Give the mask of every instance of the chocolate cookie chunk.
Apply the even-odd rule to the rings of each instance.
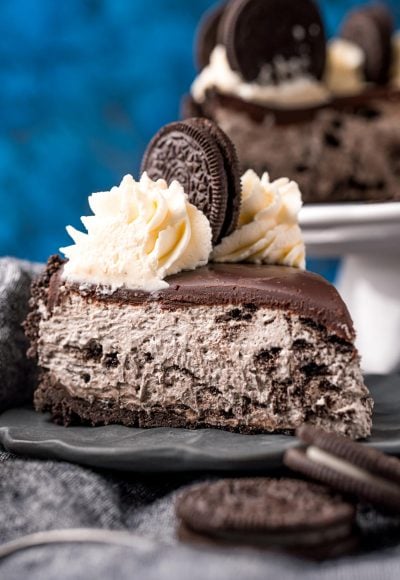
[[[327,485],[343,493],[349,494],[374,505],[400,514],[400,460],[386,455],[372,448],[366,447],[347,438],[333,433],[328,433],[318,428],[308,425],[303,425],[297,432],[298,437],[309,446],[305,449],[292,448],[286,452],[284,458],[285,465],[292,469]]]
[[[201,70],[209,64],[211,54],[218,42],[218,29],[227,3],[223,2],[223,3],[207,11],[202,18],[198,27],[195,45],[196,60],[199,70]]]
[[[231,148],[227,146],[228,137],[222,137],[222,131],[212,124],[191,120],[173,123],[162,128],[151,141],[144,155],[141,168],[142,172],[146,171],[152,179],[164,178],[169,184],[175,179],[182,185],[191,203],[203,211],[209,220],[213,234],[213,242],[216,243],[235,225],[234,218],[237,214],[237,201],[235,196],[231,196],[229,190],[233,180],[234,171],[233,166],[233,156]],[[232,157],[230,171],[226,170],[229,158]]]
[[[226,9],[221,24],[221,38],[226,47],[229,63],[233,70],[238,71],[246,81],[257,81],[263,84],[278,83],[306,74],[320,80],[324,71],[326,55],[326,42],[323,23],[318,8],[312,0],[233,0]]]
[[[343,24],[341,32],[341,37],[356,44],[362,49],[365,55],[365,61],[364,72],[367,81],[379,84],[384,84],[388,82],[389,78],[392,51],[391,44],[392,35],[394,31],[394,27],[392,15],[384,5],[379,4],[362,8],[351,12]]]
[[[224,131],[215,123],[208,119],[204,118],[193,118],[186,121],[193,126],[204,129],[215,139],[224,162],[224,167],[228,181],[228,197],[226,213],[224,223],[221,232],[221,238],[230,234],[236,229],[239,217],[241,204],[241,188],[239,162],[235,147]]]
[[[352,536],[355,513],[354,507],[324,487],[302,481],[287,479],[253,478],[255,479],[227,479],[212,483],[200,484],[184,492],[177,500],[176,512],[182,523],[179,535],[182,539],[191,540],[201,538],[236,545],[254,545],[262,547],[285,549],[306,554],[307,550],[346,543]]]

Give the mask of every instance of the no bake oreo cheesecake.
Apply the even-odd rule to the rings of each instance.
[[[89,201],[94,215],[82,219],[88,234],[68,229],[76,244],[63,250],[68,260],[52,257],[43,276],[35,283],[26,330],[31,342],[30,355],[37,358],[41,379],[35,394],[35,406],[38,411],[50,411],[54,419],[66,425],[77,421],[92,424],[120,423],[130,426],[214,427],[247,433],[293,430],[306,421],[359,439],[370,434],[372,402],[362,377],[351,318],[338,293],[325,279],[304,270],[304,245],[296,218],[302,201],[297,185],[284,178],[273,182],[248,170],[239,182],[238,167],[234,149],[226,136],[206,120],[193,119],[185,123],[175,123],[162,129],[150,144],[143,161],[143,176],[138,183],[128,176],[112,191],[93,194]]]
[[[374,3],[349,13],[342,24],[338,37],[327,41],[317,3],[310,0],[231,0],[219,5],[205,16],[200,24],[196,45],[199,73],[192,86],[190,95],[184,99],[183,116],[202,115],[216,121],[235,143],[243,169],[251,168],[260,174],[267,170],[274,180],[284,174],[299,183],[305,202],[367,201],[400,200],[400,36],[395,34],[392,15],[382,3]]]

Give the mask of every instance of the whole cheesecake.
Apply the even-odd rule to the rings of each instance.
[[[298,183],[305,203],[356,201],[376,202],[400,200],[399,176],[400,172],[400,36],[394,34],[393,17],[382,4],[368,5],[349,13],[342,24],[339,37],[327,42],[322,19],[315,2],[311,0],[229,0],[208,13],[200,23],[196,46],[199,72],[192,86],[191,93],[183,100],[182,117],[203,116],[213,120],[226,132],[234,143],[243,169],[251,168],[260,174],[268,172],[273,180],[284,174]]]
[[[50,411],[54,419],[66,425],[78,421],[94,425],[116,423],[139,427],[165,426],[194,428],[215,427],[245,433],[292,431],[306,421],[355,438],[363,438],[370,434],[372,404],[360,370],[358,354],[354,346],[354,329],[347,309],[334,287],[318,275],[283,266],[242,264],[213,264],[167,278],[170,287],[153,293],[122,289],[109,294],[97,285],[80,286],[62,279],[63,263],[57,256],[49,260],[46,271],[33,287],[32,311],[26,324],[27,333],[31,341],[30,355],[36,357],[40,368],[40,383],[35,395],[36,410]]]

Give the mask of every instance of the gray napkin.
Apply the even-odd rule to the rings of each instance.
[[[28,302],[32,278],[39,273],[41,266],[10,258],[0,258],[0,375],[1,379],[0,386],[0,412],[8,408],[22,404],[31,400],[35,377],[35,369],[33,363],[26,358],[27,343],[21,325],[28,311]]]
[[[10,580],[25,578],[32,580],[68,580],[84,578],[88,580],[126,580],[134,578],[145,580],[229,580],[235,578],[253,580],[297,580],[301,578],[320,580],[370,580],[380,578],[397,580],[400,576],[400,547],[399,522],[380,516],[370,509],[359,515],[360,522],[369,539],[369,550],[364,553],[321,564],[312,563],[253,550],[198,548],[182,545],[176,538],[177,521],[174,512],[175,498],[181,488],[193,482],[193,475],[147,475],[114,473],[86,468],[62,462],[42,461],[16,457],[0,450],[0,545],[36,532],[72,528],[94,528],[128,532],[134,536],[130,547],[96,545],[85,542],[63,545],[46,545],[16,552],[0,561],[0,578]],[[0,261],[0,366],[2,382],[0,388],[0,410],[31,399],[34,383],[34,367],[25,358],[26,343],[20,325],[26,314],[30,280],[39,268],[16,260],[4,259]]]
[[[176,538],[176,519],[174,513],[174,503],[180,487],[188,483],[188,477],[146,476],[100,472],[61,462],[26,460],[6,456],[2,462],[0,453],[0,543],[20,537],[28,533],[59,528],[87,527],[129,531],[135,536],[132,547],[100,546],[87,543],[36,547],[16,553],[0,561],[0,578],[40,580],[63,580],[81,578],[99,580],[138,578],[164,580],[229,580],[233,578],[261,580],[310,578],[317,580],[364,580],[381,578],[397,580],[400,574],[400,549],[396,547],[378,550],[371,546],[371,552],[318,564],[253,550],[196,548],[180,544]],[[379,517],[374,513],[371,526],[379,526]]]

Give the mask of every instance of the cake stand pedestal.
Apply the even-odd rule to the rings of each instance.
[[[316,205],[304,206],[299,217],[309,257],[342,258],[342,264],[336,285],[351,313],[357,333],[357,345],[362,357],[363,372],[384,374],[400,370],[400,203],[371,204],[353,203],[355,204]]]

